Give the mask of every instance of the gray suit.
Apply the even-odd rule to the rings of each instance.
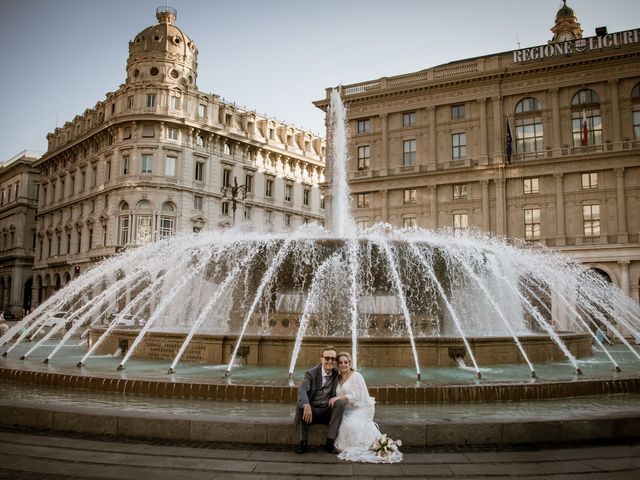
[[[334,367],[331,377],[323,388],[322,383],[322,366],[319,365],[307,371],[298,391],[298,402],[294,421],[299,431],[300,437],[300,441],[308,441],[308,429],[309,425],[302,418],[304,405],[310,405],[312,412],[312,424],[325,424],[329,425],[329,430],[327,436],[328,439],[335,440],[342,418],[344,410],[345,402],[341,401],[335,402],[333,408],[330,408],[328,404],[329,399],[336,396],[336,390],[338,383],[338,371]]]

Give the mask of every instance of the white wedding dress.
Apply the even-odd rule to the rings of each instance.
[[[340,451],[338,458],[342,460],[373,463],[394,463],[402,461],[402,453],[398,450],[386,457],[377,456],[371,448],[381,434],[377,426],[373,421],[375,410],[375,401],[369,394],[364,378],[357,372],[352,372],[351,376],[342,384],[337,385],[336,396],[346,396],[350,402],[345,408],[343,417],[335,443],[336,448]]]

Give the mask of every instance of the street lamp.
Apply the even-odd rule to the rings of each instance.
[[[233,226],[235,226],[235,219],[237,204],[238,201],[242,202],[246,199],[247,193],[247,188],[246,184],[239,186],[237,182],[237,177],[234,176],[234,185],[225,185],[221,188],[222,198],[223,200],[227,198],[231,200],[232,204],[232,208],[233,214],[232,213]]]

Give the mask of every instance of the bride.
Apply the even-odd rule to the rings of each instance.
[[[375,410],[375,401],[369,394],[366,384],[362,375],[353,370],[351,355],[346,352],[341,352],[337,355],[338,369],[340,375],[335,397],[330,400],[330,407],[336,400],[345,400],[349,403],[345,408],[343,417],[335,443],[336,448],[340,451],[338,458],[342,460],[377,463],[393,463],[402,461],[402,454],[394,445],[387,455],[377,455],[374,449],[374,444],[379,447],[380,432],[377,426],[373,421]]]

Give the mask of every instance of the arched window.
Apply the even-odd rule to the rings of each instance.
[[[175,213],[176,209],[174,205],[170,202],[165,202],[162,206],[162,210],[160,218],[159,227],[159,240],[175,235]]]
[[[152,206],[150,202],[146,200],[141,200],[136,207],[135,224],[136,231],[135,233],[136,245],[142,245],[150,243],[153,239],[153,215]]]
[[[599,95],[594,91],[590,89],[584,89],[577,92],[574,96],[571,102],[572,108],[572,127],[573,147],[595,145],[602,145],[602,126]]]
[[[631,93],[632,111],[632,122],[634,134],[634,140],[640,140],[640,82],[634,86]]]
[[[515,152],[525,157],[536,157],[544,154],[544,147],[543,126],[541,114],[541,110],[542,106],[540,101],[532,97],[527,97],[518,102],[515,109]]]

